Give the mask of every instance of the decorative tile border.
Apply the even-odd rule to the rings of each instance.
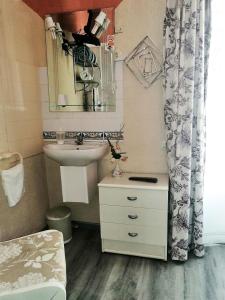
[[[56,139],[56,132],[54,131],[43,131],[43,139],[47,140],[48,139]]]
[[[93,131],[66,131],[65,134],[65,138],[68,139],[74,139],[82,133],[85,139],[90,140],[101,140],[109,138],[111,140],[122,140],[124,139],[123,134],[123,132],[117,131],[103,131],[99,132]],[[56,131],[44,131],[43,133],[43,137],[45,140],[56,139]]]
[[[115,132],[104,132],[104,137],[105,139],[109,138],[111,140],[122,140],[124,139],[123,132],[117,131]]]

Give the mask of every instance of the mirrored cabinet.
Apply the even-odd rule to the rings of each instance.
[[[114,35],[103,35],[110,21],[106,13],[103,11],[98,12],[88,11],[88,17],[87,22],[82,33],[77,32],[77,28],[74,28],[74,22],[68,21],[69,15],[63,15],[63,18],[47,16],[45,21],[46,25],[46,38],[48,71],[50,106],[50,111],[86,111],[110,112],[115,111],[115,107],[116,97],[115,99],[116,88],[114,72],[115,65],[114,54]],[[84,15],[77,12],[74,20]],[[106,25],[98,27],[101,22]],[[55,26],[55,30],[51,31],[53,26]]]

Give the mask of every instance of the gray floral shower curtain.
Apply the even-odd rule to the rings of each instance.
[[[167,0],[166,15],[164,23],[165,55],[164,67],[165,75],[165,106],[164,113],[167,137],[167,146],[170,186],[170,236],[171,256],[173,260],[185,261],[188,257],[188,251],[193,250],[194,254],[200,257],[204,255],[203,236],[203,185],[205,154],[205,109],[206,87],[208,60],[210,33],[210,0]]]

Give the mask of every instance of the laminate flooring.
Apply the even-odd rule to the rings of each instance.
[[[217,245],[206,247],[205,258],[200,258],[190,257],[186,263],[178,263],[170,261],[166,262],[153,259],[106,253],[101,253],[101,243],[99,229],[78,228],[73,230],[73,238],[71,242],[66,245],[67,277],[67,299],[70,300],[225,300],[225,245]]]

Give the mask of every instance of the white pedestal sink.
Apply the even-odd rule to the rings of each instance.
[[[106,154],[109,149],[107,142],[86,142],[82,145],[70,144],[65,144],[61,145],[56,143],[50,143],[44,145],[43,149],[46,155],[50,158],[60,163],[60,165],[67,166],[85,166],[89,164],[102,158]]]
[[[54,143],[45,144],[43,148],[44,152],[46,156],[56,161],[60,164],[61,181],[62,185],[63,202],[77,202],[88,203],[91,197],[95,194],[97,187],[97,161],[101,159],[108,152],[109,148],[106,142],[86,142],[82,145],[70,144],[65,144],[61,145]]]

